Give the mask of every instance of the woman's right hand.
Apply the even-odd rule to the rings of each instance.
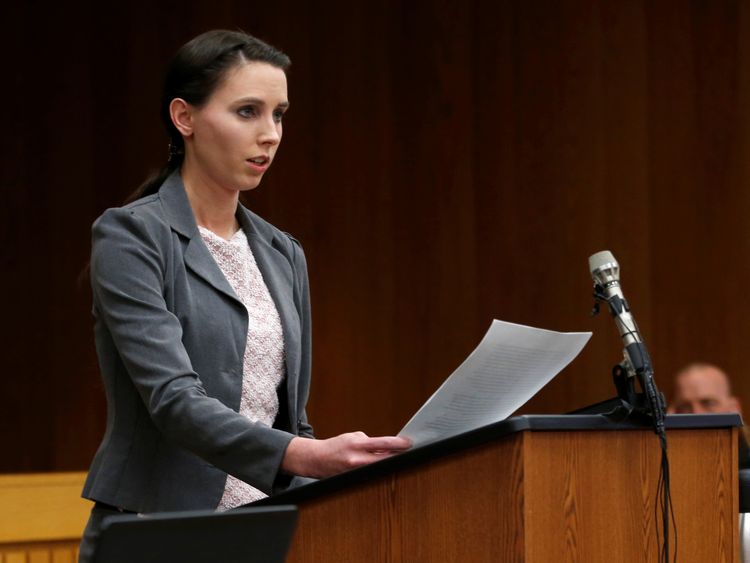
[[[364,432],[352,432],[322,440],[298,437],[294,437],[289,444],[283,458],[281,467],[284,472],[305,477],[324,478],[401,453],[411,447],[411,441],[405,438],[392,436],[378,437],[368,437]]]

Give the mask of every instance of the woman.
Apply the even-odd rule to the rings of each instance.
[[[273,159],[282,137],[282,117],[288,106],[286,78],[287,56],[255,38],[239,32],[210,31],[184,45],[169,65],[162,104],[162,117],[170,137],[170,159],[161,175],[144,185],[128,206],[108,210],[94,223],[91,267],[97,351],[108,400],[107,430],[90,469],[83,496],[96,502],[81,545],[81,561],[90,557],[102,518],[113,513],[232,508],[293,485],[299,477],[323,478],[408,449],[409,441],[396,437],[370,438],[359,432],[316,441],[305,413],[310,373],[310,316],[306,262],[298,242],[238,204],[239,192],[256,188]]]

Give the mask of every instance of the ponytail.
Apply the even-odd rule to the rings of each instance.
[[[139,187],[126,197],[122,205],[126,205],[141,198],[157,193],[160,187],[173,172],[181,167],[184,157],[184,153],[180,153],[172,152],[172,144],[170,144],[170,157],[166,165],[156,172],[150,175]]]

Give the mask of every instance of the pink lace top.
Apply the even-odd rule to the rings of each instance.
[[[250,420],[272,426],[279,409],[277,390],[283,379],[285,372],[284,344],[281,323],[277,310],[259,270],[245,234],[241,229],[228,241],[220,237],[209,230],[199,226],[202,238],[235,293],[247,309],[249,317],[247,343],[244,355],[242,392],[239,412]],[[224,492],[217,509],[226,510],[266,497],[264,493],[248,484],[229,475],[227,479]]]

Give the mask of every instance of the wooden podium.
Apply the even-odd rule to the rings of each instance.
[[[299,522],[288,563],[328,563],[527,562],[532,563],[567,562],[657,562],[659,545],[656,534],[655,509],[660,453],[657,437],[649,428],[632,423],[616,424],[601,415],[520,416],[266,499],[257,504],[298,504]],[[672,494],[678,535],[678,562],[739,562],[738,503],[738,415],[673,415],[667,421]]]

